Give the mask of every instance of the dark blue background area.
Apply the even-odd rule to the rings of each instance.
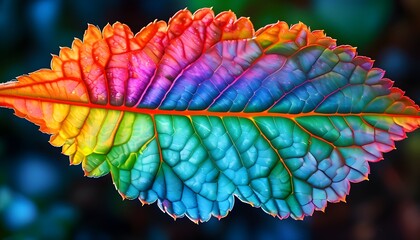
[[[372,239],[420,239],[420,132],[411,133],[407,139],[397,144],[397,150],[385,155],[385,160],[371,165],[370,181],[353,184],[347,203],[329,204],[325,213],[317,212],[303,221],[279,220],[237,200],[233,211],[223,220],[211,219],[208,223],[196,225],[186,218],[174,220],[159,210],[156,204],[142,207],[139,201],[123,201],[114,188],[110,176],[94,179],[84,177],[80,166],[68,166],[68,158],[60,154],[61,149],[52,147],[48,142],[50,137],[40,132],[36,126],[13,115],[11,110],[1,109],[0,114],[0,238],[13,239],[20,238],[47,239],[187,239],[191,238],[212,239]],[[324,29],[329,36],[338,39],[338,44],[349,44],[358,47],[359,55],[365,55],[377,60],[375,66],[388,70],[386,76],[390,78],[414,100],[420,102],[420,80],[417,75],[420,69],[419,47],[420,39],[420,0],[355,0],[351,1],[337,0],[262,1],[250,0],[236,1],[182,0],[125,1],[47,0],[31,1],[0,0],[0,82],[9,81],[22,74],[48,67],[51,59],[50,53],[57,54],[60,46],[70,46],[75,36],[81,39],[88,22],[103,27],[108,23],[119,21],[127,24],[135,33],[155,19],[168,20],[177,10],[187,7],[194,12],[197,8],[214,6],[215,13],[231,9],[239,16],[249,16],[257,28],[281,19],[291,24],[301,21],[315,29]]]

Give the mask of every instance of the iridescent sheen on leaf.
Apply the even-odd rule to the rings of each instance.
[[[90,24],[82,40],[76,39],[70,48],[62,48],[59,55],[52,58],[51,69],[42,69],[0,86],[0,106],[14,108],[16,114],[40,126],[40,130],[51,135],[51,145],[62,147],[64,154],[69,156],[71,164],[81,164],[86,176],[99,177],[110,173],[116,188],[124,198],[139,199],[143,204],[156,202],[160,208],[175,218],[185,215],[195,222],[208,220],[212,215],[220,218],[226,216],[233,206],[235,197],[280,218],[292,217],[299,220],[317,210],[324,210],[328,202],[343,201],[349,192],[351,182],[366,180],[369,173],[369,162],[381,161],[383,153],[394,149],[394,141],[404,139],[407,132],[417,129],[420,124],[420,108],[384,77],[384,71],[373,67],[373,60],[358,55],[352,46],[339,46],[321,31],[311,31],[302,23],[290,26],[283,22],[269,25],[255,32],[249,18],[238,18],[231,12],[223,12],[215,16],[211,9],[201,9],[193,14],[187,10],[180,10],[169,22],[155,21],[134,35],[127,25],[119,23],[108,25],[102,31]]]

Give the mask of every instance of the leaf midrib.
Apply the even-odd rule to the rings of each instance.
[[[7,94],[0,94],[0,97],[17,99],[30,100],[75,106],[108,110],[113,110],[143,114],[147,114],[152,116],[157,115],[167,115],[190,116],[206,116],[229,117],[255,118],[256,117],[281,117],[291,119],[302,117],[317,116],[371,116],[394,117],[406,117],[416,119],[420,119],[420,112],[416,114],[404,114],[382,113],[369,112],[351,113],[321,113],[312,111],[304,113],[283,113],[269,112],[268,110],[260,112],[221,112],[209,111],[208,109],[202,110],[171,110],[155,109],[120,106],[116,106],[109,104],[103,105],[90,103],[56,99],[45,98]],[[10,108],[7,104],[0,102],[0,106]]]

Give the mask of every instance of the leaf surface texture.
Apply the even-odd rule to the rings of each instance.
[[[0,86],[0,106],[14,108],[16,114],[40,126],[40,130],[51,135],[50,144],[62,147],[63,154],[69,155],[71,164],[81,164],[86,176],[98,177],[110,174],[119,193],[126,199],[139,199],[143,204],[156,202],[160,208],[175,218],[185,215],[195,222],[208,220],[212,215],[220,218],[226,216],[233,206],[235,197],[280,218],[292,217],[300,219],[316,210],[324,210],[328,202],[342,201],[349,193],[350,183],[365,180],[369,173],[369,162],[381,161],[383,153],[394,149],[394,142],[406,138],[406,133],[417,129],[420,124],[419,107],[388,79],[384,77],[384,71],[373,67],[373,61],[357,54],[352,46],[336,46],[336,42],[321,31],[312,31],[302,23],[290,26],[283,22],[269,25],[255,32],[249,18],[238,18],[231,12],[223,12],[215,16],[211,9],[201,9],[193,14],[187,10],[180,10],[169,22],[155,21],[134,35],[127,25],[119,23],[108,25],[101,31],[90,24],[82,40],[76,39],[70,48],[62,48],[58,56],[53,56],[50,69],[42,69]]]

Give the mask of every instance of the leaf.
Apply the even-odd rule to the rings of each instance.
[[[155,21],[134,35],[126,24],[107,25],[102,31],[90,24],[82,40],[75,39],[71,48],[62,48],[59,55],[52,58],[51,69],[42,69],[0,86],[0,105],[14,109],[16,114],[40,126],[40,130],[51,135],[51,145],[62,147],[63,154],[69,155],[71,164],[81,164],[86,176],[99,177],[110,173],[116,188],[124,198],[133,199],[138,198],[143,204],[156,202],[160,208],[175,218],[185,215],[195,222],[208,220],[212,216],[225,217],[234,205],[234,196],[279,218],[292,217],[299,220],[317,210],[323,211],[328,202],[344,201],[351,183],[366,180],[369,173],[369,162],[381,161],[383,153],[394,149],[394,141],[406,138],[406,133],[418,129],[420,122],[420,108],[388,79],[384,78],[384,71],[373,67],[373,60],[357,55],[354,47],[337,45],[321,31],[311,31],[302,23],[289,27],[284,21],[269,25],[255,32],[249,18],[236,18],[232,12],[223,12],[215,17],[211,9],[202,9],[192,14],[187,10],[179,11],[169,22]]]

